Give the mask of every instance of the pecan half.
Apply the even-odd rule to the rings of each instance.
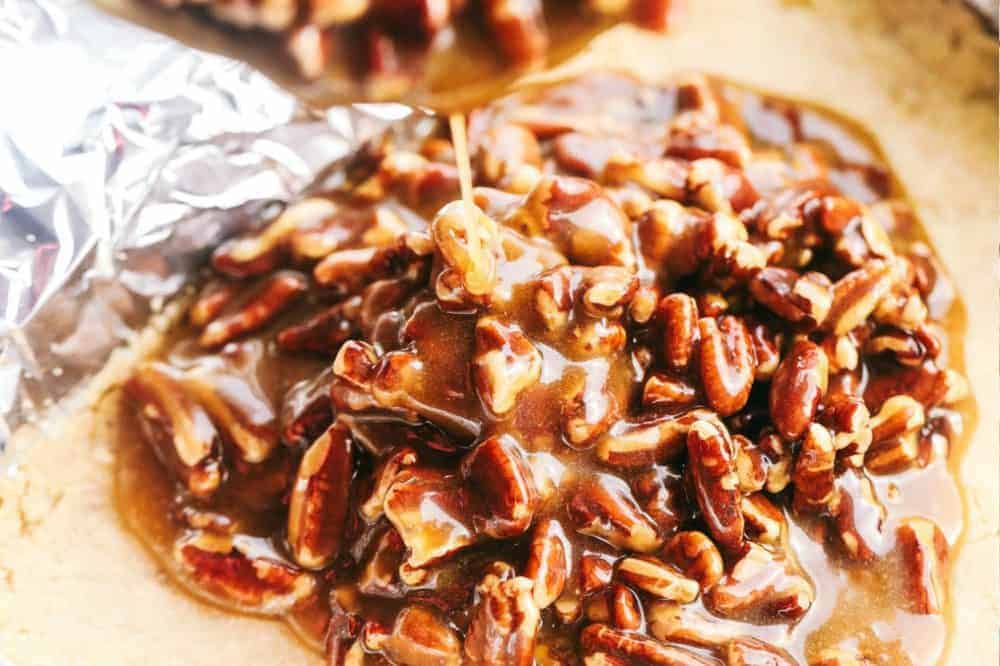
[[[532,473],[526,462],[523,451],[517,441],[510,435],[492,436],[475,447],[462,461],[463,475],[470,493],[477,501],[479,508],[474,517],[477,530],[493,538],[510,538],[526,532],[531,523],[539,500]]]
[[[728,416],[738,411],[746,404],[754,379],[756,363],[753,353],[752,341],[743,321],[733,316],[724,316],[718,321],[709,317],[703,317],[698,322],[700,337],[700,367],[703,389],[709,405],[722,416]]]
[[[125,385],[126,394],[138,403],[137,418],[146,440],[153,448],[156,455],[168,470],[183,482],[191,493],[198,497],[208,497],[218,489],[224,479],[224,471],[221,465],[221,439],[206,410],[189,396],[183,389],[181,373],[168,365],[157,362],[148,362],[139,366]]]
[[[596,666],[600,664],[649,664],[657,666],[712,666],[715,661],[679,646],[663,643],[638,633],[616,630],[606,625],[597,623],[589,625],[580,633],[580,645],[589,656],[584,659],[587,666]],[[597,656],[603,656],[605,660],[599,660]],[[614,661],[619,657],[623,661]]]
[[[664,558],[678,567],[688,577],[697,581],[703,590],[710,588],[720,580],[723,574],[723,559],[714,543],[703,532],[691,531],[682,531],[673,536],[667,543],[663,551]]]
[[[622,421],[614,425],[597,443],[595,449],[598,459],[614,467],[635,468],[643,467],[656,462],[667,462],[679,457],[684,451],[689,430],[694,423],[700,420],[713,418],[708,410],[696,409],[681,415],[663,417],[647,422],[632,422]]]
[[[179,540],[174,548],[175,559],[184,572],[211,595],[255,612],[270,614],[281,614],[307,599],[314,593],[316,582],[311,574],[299,570],[281,558],[264,539],[241,535],[222,536],[196,532]]]
[[[476,324],[476,350],[473,362],[473,373],[480,397],[495,415],[505,415],[513,409],[521,393],[538,381],[541,374],[542,364],[541,354],[517,326],[505,323],[494,317],[481,317]]]
[[[367,647],[375,647],[393,663],[406,664],[439,664],[443,666],[458,666],[461,662],[461,642],[456,634],[437,613],[425,607],[413,605],[403,609],[397,616],[390,634],[377,640],[375,645],[371,645],[371,639],[366,640]]]
[[[738,551],[743,543],[743,517],[740,505],[739,479],[735,469],[735,453],[733,443],[725,426],[716,421],[700,420],[692,425],[687,437],[688,455],[688,470],[694,486],[696,498],[710,532],[717,543],[726,551]]]
[[[860,325],[871,315],[878,303],[890,290],[899,278],[900,269],[898,263],[876,260],[844,276],[834,286],[833,301],[824,326],[829,329],[836,335],[843,335]]]
[[[829,506],[836,496],[834,484],[836,452],[830,432],[825,427],[814,423],[809,427],[796,458],[793,477],[795,487],[794,502],[796,508],[805,511],[820,511]]]
[[[540,613],[532,598],[533,584],[530,579],[518,576],[507,580],[501,580],[492,574],[487,574],[479,588],[481,599],[474,612],[472,621],[465,638],[464,651],[466,663],[471,664],[497,666],[529,666],[533,663],[535,642],[540,624]]]
[[[256,293],[235,313],[215,319],[204,328],[199,339],[200,346],[207,348],[219,347],[230,341],[266,326],[302,296],[307,289],[308,284],[305,276],[293,271],[281,271],[266,278]]]
[[[939,527],[931,521],[920,517],[912,517],[904,520],[897,529],[897,540],[905,568],[906,578],[906,590],[912,611],[921,614],[937,614],[942,613],[947,601],[947,582],[948,544]]]
[[[693,601],[699,595],[699,582],[682,575],[658,559],[647,556],[642,558],[634,557],[626,557],[618,563],[616,574],[620,580],[651,595],[664,599],[685,603]]]
[[[618,547],[644,553],[652,552],[660,546],[662,541],[652,521],[638,506],[627,484],[617,477],[603,473],[597,473],[581,483],[568,505],[568,513],[578,532],[600,538]]]
[[[823,273],[809,272],[801,275],[790,269],[775,267],[766,267],[756,273],[749,283],[750,292],[754,299],[787,321],[811,329],[822,325],[830,309],[833,299],[833,287],[829,279]]]
[[[336,422],[308,448],[302,458],[290,496],[287,526],[287,538],[290,551],[295,561],[305,569],[325,568],[341,550],[350,502],[351,479],[353,471],[352,442],[346,427]]]
[[[556,601],[565,589],[570,568],[570,559],[571,547],[560,522],[548,518],[539,521],[534,528],[527,561],[524,568],[524,576],[534,581],[533,596],[535,605],[541,610],[546,608]]]
[[[802,436],[812,421],[817,409],[827,389],[828,381],[828,363],[826,355],[820,347],[806,339],[798,339],[792,346],[778,367],[772,380],[770,392],[770,411],[775,427],[782,436],[789,440],[795,440]]]
[[[474,543],[475,537],[466,494],[457,478],[434,471],[414,469],[406,474],[399,476],[386,493],[383,505],[386,516],[400,534],[409,551],[407,563],[411,568],[421,568],[446,558],[453,553]]]
[[[768,550],[761,545],[750,542],[746,552],[720,581],[705,594],[706,606],[714,613],[726,618],[749,619],[756,622],[783,622],[799,618],[809,609],[814,598],[813,587],[799,572],[794,563],[777,553]]]

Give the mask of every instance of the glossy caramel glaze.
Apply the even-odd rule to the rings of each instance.
[[[848,121],[808,105],[694,77],[660,86],[600,74],[509,97],[470,116],[476,203],[487,218],[466,217],[443,123],[418,146],[372,145],[325,184],[318,211],[218,248],[213,273],[186,323],[172,333],[160,361],[145,366],[125,389],[117,506],[140,537],[188,591],[237,611],[271,614],[290,621],[304,639],[336,655],[407,663],[390,630],[404,608],[431,608],[466,660],[483,660],[474,628],[481,598],[492,593],[486,582],[501,561],[523,579],[545,518],[562,526],[568,578],[554,604],[542,607],[537,637],[532,637],[535,663],[576,663],[588,655],[666,664],[601,642],[609,630],[652,636],[657,649],[679,649],[682,663],[735,663],[740,637],[756,637],[791,663],[936,663],[947,643],[948,595],[928,593],[926,576],[945,579],[947,567],[933,564],[934,543],[955,553],[964,523],[961,496],[954,477],[964,433],[972,427],[971,400],[961,400],[961,378],[942,369],[961,368],[964,311],[872,138]],[[768,268],[817,273],[820,292],[857,269],[907,257],[924,342],[897,345],[886,307],[838,334],[839,322],[850,320],[837,298],[818,323],[770,302],[759,267],[741,256],[718,257],[719,241],[664,239],[650,212],[656,199],[677,200],[690,227],[734,219],[749,231],[746,254],[766,253]],[[689,632],[662,636],[663,599],[627,576],[622,558],[649,553],[686,572],[673,545],[679,532],[711,535],[728,574],[753,551],[783,563],[775,586],[806,586],[808,601],[757,602],[753,585],[722,581],[681,606]],[[785,360],[809,340],[832,367],[807,430],[773,402],[782,369],[765,369],[766,357],[754,349],[748,393],[737,398],[739,344],[726,342],[735,319],[782,336],[776,348]],[[832,394],[862,397],[875,425],[891,396],[912,394],[921,415],[896,448],[882,441],[852,459],[839,447],[828,493],[804,459],[825,432],[848,435],[833,425]],[[706,482],[712,427],[744,437],[727,446],[754,448],[771,486],[738,489]],[[164,420],[165,398],[150,399],[151,376],[175,382],[195,407],[176,398],[196,425],[199,404],[216,433],[193,438],[205,442],[199,477],[173,448],[181,420]],[[343,503],[321,504],[296,489],[320,440],[333,451],[347,437],[350,478],[329,471],[323,497],[339,497],[335,479],[350,485],[346,517],[310,523],[310,515],[338,516]],[[371,508],[386,461],[409,450],[418,470],[395,477],[396,497],[415,486],[425,498],[424,519],[437,527],[427,534],[391,508],[392,501]],[[671,294],[688,294],[701,317],[694,361],[671,354],[680,338],[664,338]],[[638,457],[620,445],[628,436],[650,426],[702,423],[671,446]],[[727,502],[758,496],[780,509],[773,539],[760,532],[746,504],[732,517]],[[839,205],[857,227],[861,209],[891,240],[893,249],[879,247],[880,233],[830,231],[817,206],[834,218]],[[589,516],[607,506],[604,493],[633,499],[609,527],[588,527]],[[791,482],[780,484],[782,453],[766,447],[773,435],[795,459]],[[587,586],[590,569],[619,567],[612,583]],[[493,260],[467,252],[473,222]],[[909,535],[942,534],[928,549],[907,548]],[[270,563],[272,578],[241,568],[246,561]],[[834,343],[849,336],[860,359],[848,370],[850,354]],[[708,341],[718,328],[725,362],[714,358]],[[639,603],[638,624],[628,619],[628,593]],[[569,310],[546,305],[569,289]],[[269,311],[259,326],[233,328]],[[280,308],[260,295],[272,288]]]

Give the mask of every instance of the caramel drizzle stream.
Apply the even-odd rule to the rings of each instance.
[[[471,169],[466,136],[465,119],[463,113],[454,113],[449,116],[449,120],[459,179],[461,195],[470,224],[474,222],[472,215],[473,206]]]

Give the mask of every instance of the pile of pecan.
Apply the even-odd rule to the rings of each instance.
[[[303,78],[318,79],[335,60],[358,64],[358,73],[385,87],[387,94],[417,74],[407,63],[442,45],[453,42],[456,21],[467,21],[462,30],[482,30],[496,53],[516,67],[536,64],[544,59],[553,36],[559,37],[560,26],[548,26],[545,9],[565,5],[560,11],[569,16],[628,17],[647,29],[665,31],[671,17],[671,0],[446,0],[200,0],[155,0],[169,10],[181,7],[204,8],[213,19],[243,30],[258,30],[275,35]]]
[[[811,609],[820,583],[803,570],[791,541],[792,521],[843,567],[892,561],[908,613],[940,613],[946,601],[947,542],[941,529],[921,515],[890,519],[872,478],[922,469],[945,458],[961,423],[952,406],[966,394],[963,377],[947,367],[941,319],[951,300],[947,279],[927,246],[889,235],[905,223],[906,211],[890,201],[887,174],[809,138],[796,108],[769,102],[742,116],[716,84],[695,76],[652,87],[618,76],[594,75],[496,103],[469,118],[475,204],[460,200],[454,153],[443,124],[414,148],[385,141],[367,147],[318,195],[290,205],[252,234],[229,241],[214,251],[212,276],[191,307],[184,336],[163,358],[140,366],[126,388],[147,441],[177,485],[175,563],[182,576],[218,600],[254,612],[280,615],[319,608],[329,663],[460,664],[858,664],[867,657],[846,647],[803,656],[794,627]]]

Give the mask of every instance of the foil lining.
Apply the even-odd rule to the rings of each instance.
[[[260,220],[262,209],[303,192],[325,166],[352,153],[367,140],[386,131],[411,131],[427,114],[399,104],[359,104],[315,113],[247,65],[185,47],[170,39],[108,16],[80,0],[0,0],[0,62],[4,92],[0,110],[0,471],[16,462],[10,434],[21,425],[55,408],[103,366],[113,350],[128,343],[157,309],[189,280],[214,244]]]

